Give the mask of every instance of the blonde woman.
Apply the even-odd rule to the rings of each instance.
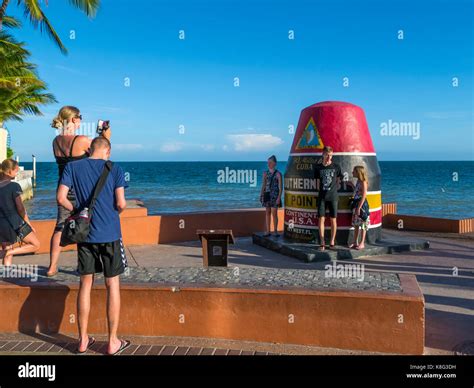
[[[13,182],[19,170],[19,166],[17,162],[11,159],[6,159],[0,165],[0,242],[2,246],[3,266],[11,266],[13,255],[32,253],[36,252],[40,248],[40,243],[37,237],[34,229],[31,225],[21,197],[22,191],[21,187],[17,182]],[[17,247],[13,247],[16,242],[22,243]]]
[[[354,197],[352,203],[352,224],[354,227],[354,241],[349,247],[353,249],[361,250],[365,248],[365,243],[366,235],[370,222],[369,206],[367,199],[368,183],[367,172],[363,166],[356,166],[353,170],[352,174],[357,180],[354,190]],[[360,229],[361,231],[361,239],[360,243],[358,242]]]
[[[80,160],[88,157],[91,140],[89,137],[76,134],[81,126],[82,116],[79,109],[73,106],[63,106],[59,111],[58,115],[53,119],[51,126],[57,130],[57,135],[53,141],[53,152],[58,168],[58,183],[60,180],[67,164],[73,161]],[[71,211],[58,204],[56,225],[50,243],[50,265],[46,276],[53,276],[57,274],[59,257],[61,250],[60,244],[61,234],[64,227],[65,220],[71,215]],[[74,204],[75,200],[74,192],[71,190],[68,195],[68,199]],[[110,128],[103,132],[102,136],[110,140]]]

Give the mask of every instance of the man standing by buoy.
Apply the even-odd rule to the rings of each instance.
[[[325,249],[325,222],[326,210],[328,210],[331,223],[331,229],[330,248],[334,248],[337,229],[338,194],[338,189],[342,175],[341,167],[337,164],[332,162],[333,150],[331,147],[327,146],[323,148],[323,157],[315,172],[315,177],[317,181],[318,196],[317,203],[317,207],[319,219],[319,235],[320,245],[319,250],[324,251]]]

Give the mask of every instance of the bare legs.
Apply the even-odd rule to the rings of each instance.
[[[269,235],[270,234],[271,226],[271,209],[270,207],[266,207],[265,210],[265,216],[266,228],[265,235]]]
[[[325,250],[325,217],[319,217],[319,236],[320,240],[321,250]],[[331,231],[330,246],[334,246],[335,244],[335,240],[337,232],[337,220],[338,219],[330,217],[331,227]]]
[[[94,280],[94,274],[88,275],[82,275],[80,278],[80,286],[77,299],[77,312],[78,318],[79,340],[79,346],[78,348],[79,352],[85,352],[89,343],[89,338],[87,332],[88,326],[88,322],[90,310],[90,295]]]
[[[120,309],[120,282],[119,275],[111,278],[106,278],[107,296],[107,308],[108,330],[109,340],[108,349],[108,353],[115,353],[119,349],[121,345],[121,341],[117,338],[117,332],[119,323]]]
[[[265,215],[266,227],[266,231],[265,235],[269,235],[271,232],[271,220],[273,216],[273,227],[275,235],[279,234],[278,233],[278,208],[265,207],[265,211],[266,211]]]
[[[358,249],[362,249],[365,248],[365,240],[367,231],[364,229],[362,229],[361,243],[358,245]]]
[[[58,266],[59,256],[61,252],[60,242],[61,238],[61,231],[54,231],[50,242],[50,265],[48,270],[47,275],[50,276],[54,275],[57,271],[58,270]]]
[[[274,230],[275,235],[279,234],[278,233],[278,208],[271,208],[271,213],[273,218]]]
[[[365,247],[365,240],[367,231],[363,228],[362,227],[361,238],[361,242],[360,244],[358,243],[360,226],[355,226],[354,229],[354,241],[352,245],[350,245],[351,248],[360,249],[364,249]]]
[[[335,245],[335,241],[337,230],[337,219],[335,218],[330,218],[331,226],[331,236],[330,245],[333,246]]]
[[[12,259],[14,255],[33,253],[37,251],[40,247],[40,243],[35,233],[33,232],[27,235],[22,241],[22,245],[18,247],[9,249],[6,252],[3,261],[3,266],[8,266],[12,265]]]
[[[320,215],[318,222],[319,220],[319,233],[320,245],[320,249],[323,250],[325,249],[325,237],[324,239],[325,231],[325,225],[324,227],[325,221],[325,217],[321,216]]]
[[[107,310],[108,332],[108,353],[114,353],[121,347],[121,342],[117,336],[117,332],[119,323],[120,309],[120,283],[119,276],[109,278],[105,278],[105,282],[107,290]],[[78,325],[79,331],[79,345],[78,350],[81,352],[85,351],[89,342],[89,337],[87,332],[90,309],[90,297],[95,275],[82,275],[80,281],[80,287],[77,302]]]

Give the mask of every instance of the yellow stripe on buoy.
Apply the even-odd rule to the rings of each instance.
[[[290,191],[285,191],[285,207],[311,210],[317,208],[317,194],[313,194],[293,193]],[[382,203],[380,190],[375,192],[368,192],[367,196],[367,200],[369,204],[369,208],[372,209],[380,208]],[[345,210],[350,210],[350,199],[352,198],[352,194],[339,193],[339,198],[338,209]]]

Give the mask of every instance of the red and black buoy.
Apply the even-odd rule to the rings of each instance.
[[[339,193],[339,204],[337,217],[338,231],[336,240],[338,244],[346,245],[353,229],[351,225],[351,214],[349,201],[354,189],[349,183],[353,181],[352,174],[353,168],[358,165],[364,166],[368,174],[369,183],[367,199],[370,207],[370,224],[366,239],[370,243],[380,239],[382,217],[381,188],[381,174],[375,151],[367,124],[364,112],[360,107],[350,103],[334,101],[316,103],[302,110],[291,149],[284,178],[285,198],[285,223],[284,232],[285,238],[299,242],[318,242],[317,197],[315,171],[325,146],[333,147],[333,161],[341,166],[344,178]],[[329,233],[330,219],[326,217],[326,232]]]

